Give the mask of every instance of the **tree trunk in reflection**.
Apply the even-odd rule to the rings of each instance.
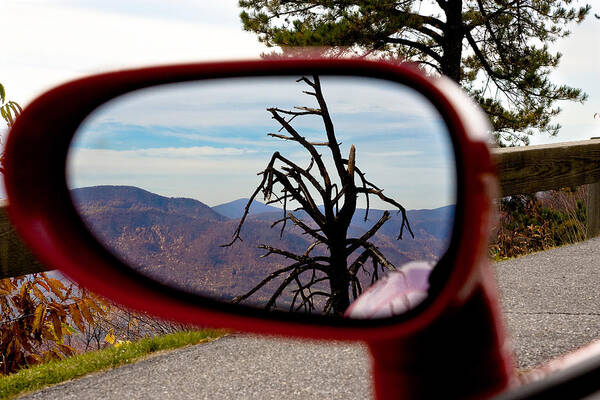
[[[364,221],[368,218],[371,197],[375,196],[384,202],[393,206],[403,215],[397,239],[401,239],[405,228],[414,237],[404,207],[395,200],[384,195],[382,190],[367,179],[365,174],[356,164],[356,149],[352,144],[347,158],[343,158],[332,120],[324,98],[319,77],[315,75],[311,79],[304,77],[297,80],[310,88],[302,92],[315,98],[319,108],[299,106],[289,111],[274,107],[266,109],[280,126],[279,131],[267,134],[280,140],[296,142],[311,156],[306,167],[301,166],[277,152],[273,154],[266,168],[258,174],[263,177],[249,199],[231,242],[222,246],[233,246],[237,240],[241,240],[241,230],[247,217],[252,203],[258,194],[262,192],[266,204],[279,203],[283,208],[282,218],[274,222],[271,227],[279,226],[282,236],[288,221],[314,240],[303,254],[297,254],[265,244],[258,246],[266,251],[262,258],[275,254],[289,260],[289,265],[275,270],[249,291],[234,298],[233,303],[241,303],[266,286],[278,282],[264,307],[268,310],[285,308],[290,311],[317,312],[328,314],[342,315],[350,303],[350,298],[355,299],[364,291],[359,278],[361,271],[371,277],[371,282],[375,281],[383,271],[397,268],[369,241],[391,216],[387,210],[367,232],[357,238],[348,238],[348,229],[356,210],[358,196],[364,196],[366,203]],[[292,126],[293,119],[313,114],[321,118],[327,137],[327,141],[309,141]],[[329,152],[329,161],[333,167],[328,169],[317,147],[325,147]],[[292,299],[283,307],[278,307],[276,302],[283,299],[287,293]],[[312,255],[318,247],[326,247],[325,255]],[[303,211],[308,218],[300,219],[298,211]]]

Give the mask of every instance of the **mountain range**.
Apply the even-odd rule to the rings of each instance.
[[[312,243],[311,238],[289,222],[281,235],[280,224],[271,229],[272,223],[283,217],[281,209],[255,201],[240,233],[241,240],[228,247],[223,246],[231,241],[249,199],[240,199],[213,207],[194,199],[164,197],[133,186],[94,186],[75,189],[71,192],[74,205],[91,231],[111,252],[142,273],[174,287],[216,298],[228,299],[245,293],[272,272],[291,263],[281,255],[260,256],[266,254],[257,245],[265,244],[297,254],[303,254]],[[414,240],[405,232],[402,240],[397,240],[402,217],[391,211],[392,218],[381,227],[371,241],[385,256],[388,260],[398,267],[412,260],[424,260],[434,262],[441,256],[447,247],[454,214],[454,205],[431,210],[408,210],[407,215],[415,236]],[[372,226],[385,211],[370,209],[368,221],[364,221],[364,210],[357,210],[349,230],[349,236],[358,237]],[[277,286],[279,282],[273,281],[248,299],[249,304],[262,305]],[[321,244],[310,255],[326,255],[326,249]],[[308,224],[312,223],[302,211],[294,214]]]

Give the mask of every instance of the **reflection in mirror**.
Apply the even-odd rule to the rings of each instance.
[[[395,285],[395,301],[404,304],[397,313],[412,308],[426,297],[429,273],[447,249],[452,233],[456,195],[456,171],[454,155],[447,127],[436,109],[419,92],[392,82],[368,78],[332,76],[237,78],[163,85],[133,92],[109,101],[89,116],[78,130],[70,148],[67,171],[73,202],[92,233],[113,253],[141,273],[170,286],[207,297],[267,309],[343,316],[351,303],[383,276]],[[351,312],[346,315],[361,318],[385,316],[390,313]],[[408,272],[417,262],[422,279],[415,285]]]

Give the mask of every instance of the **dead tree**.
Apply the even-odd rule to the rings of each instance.
[[[281,223],[281,235],[289,221],[312,238],[312,242],[303,254],[296,254],[264,244],[258,246],[266,251],[264,257],[275,254],[290,260],[289,266],[275,270],[248,292],[233,299],[234,303],[242,302],[272,281],[281,281],[265,306],[267,310],[276,307],[276,302],[286,290],[291,290],[293,297],[289,307],[290,311],[304,311],[309,313],[317,310],[316,304],[322,304],[322,314],[342,314],[350,304],[350,291],[355,299],[363,290],[358,274],[361,269],[370,275],[373,282],[381,271],[396,269],[370,240],[391,217],[387,210],[372,227],[359,238],[348,238],[348,229],[357,208],[357,197],[363,195],[366,201],[365,222],[368,217],[371,196],[375,196],[398,209],[403,216],[397,239],[401,239],[405,228],[414,236],[407,218],[405,208],[395,200],[384,195],[382,190],[367,179],[365,173],[355,164],[356,150],[352,144],[347,160],[342,156],[330,114],[323,95],[319,77],[315,75],[311,80],[305,76],[296,81],[310,86],[304,93],[317,99],[318,108],[298,106],[289,111],[274,107],[266,109],[281,127],[278,132],[267,134],[281,140],[296,142],[308,152],[310,160],[305,168],[295,163],[278,152],[274,153],[265,169],[258,174],[262,178],[246,205],[243,215],[233,235],[232,241],[224,246],[230,246],[241,239],[240,233],[252,203],[261,191],[267,204],[280,203],[283,207],[283,217],[272,224],[271,228]],[[296,118],[309,115],[320,116],[328,139],[323,142],[308,141],[290,123]],[[327,171],[322,154],[318,150],[319,146],[327,148],[336,171]],[[287,210],[294,201],[300,205],[294,211],[304,211],[312,222],[306,222]],[[310,256],[318,246],[327,246],[326,255]]]

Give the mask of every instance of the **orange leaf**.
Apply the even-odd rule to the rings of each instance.
[[[27,295],[28,286],[30,285],[24,284],[21,287],[19,294],[21,297],[25,297],[26,293]]]
[[[36,297],[42,302],[44,302],[46,301],[46,297],[37,286],[33,286],[33,292]]]
[[[5,351],[6,351],[6,355],[8,359],[10,356],[14,346],[14,338],[13,341],[10,341]]]
[[[106,311],[101,307],[102,301],[98,299],[89,298],[85,301],[89,308],[93,308],[95,310],[101,315],[105,315]]]
[[[14,288],[9,279],[0,279],[0,295],[6,295],[11,293]]]
[[[61,289],[65,289],[61,282],[57,280],[52,278],[47,278],[47,281],[50,286],[51,291],[60,299],[64,301],[65,297]]]
[[[83,316],[87,321],[88,322],[92,324],[94,321],[94,319],[85,301],[83,301],[79,303],[79,307]]]
[[[51,315],[52,323],[54,331],[55,334],[57,339],[60,340],[62,339],[62,328],[60,319],[58,315],[54,312],[52,312]]]
[[[71,355],[75,353],[75,349],[70,346],[63,344],[59,343],[58,345],[62,352],[67,355]]]
[[[40,286],[44,288],[46,291],[50,291],[50,289],[48,285],[40,278],[39,277],[34,280],[34,282],[35,284]]]
[[[40,330],[40,329],[43,324],[44,317],[46,310],[46,306],[43,304],[41,304],[36,307],[34,314],[34,319],[32,327],[32,330],[34,333]]]
[[[55,349],[51,349],[48,353],[51,359],[55,360],[59,360],[64,358],[63,354],[62,354]]]
[[[43,338],[49,340],[53,341],[57,339],[50,329],[47,328],[42,330],[42,334]]]
[[[11,315],[13,310],[11,308],[8,303],[8,300],[6,299],[2,299],[2,301],[0,301],[0,307],[2,312],[4,316]]]
[[[27,360],[29,364],[36,364],[41,362],[44,360],[39,355],[35,354],[32,353],[27,356]]]
[[[15,336],[13,340],[13,342],[16,348],[22,347],[21,346],[21,342],[20,344],[19,337],[17,336]]]
[[[59,289],[66,290],[66,288],[62,282],[61,281],[54,278],[49,277],[48,276],[47,281],[49,284],[57,286]]]
[[[50,306],[54,308],[56,311],[57,315],[59,315],[59,317],[65,317],[67,314],[66,310],[68,309],[68,306],[62,303],[57,302],[53,302]]]
[[[85,328],[81,314],[77,306],[78,305],[74,303],[69,306],[69,310],[71,317],[81,333],[85,333]]]
[[[25,339],[25,341],[21,342],[20,341],[20,346],[21,344],[23,351],[24,349],[26,353],[32,353],[34,350],[29,342]]]

